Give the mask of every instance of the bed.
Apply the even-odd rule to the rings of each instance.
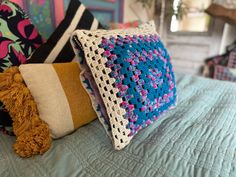
[[[137,176],[142,177],[146,176],[151,177],[189,177],[193,176],[198,177],[214,177],[218,176],[225,177],[236,177],[236,87],[235,83],[217,81],[194,76],[180,74],[176,74],[178,97],[178,104],[176,108],[168,112],[164,115],[155,123],[141,131],[133,140],[131,144],[121,151],[114,150],[110,140],[102,126],[97,120],[79,129],[75,132],[61,139],[54,141],[49,151],[43,155],[25,159],[18,157],[13,151],[12,146],[15,142],[15,138],[0,134],[0,177],[44,177],[48,176],[55,177],[77,177],[75,176],[94,177],[100,176],[107,177],[126,177]]]

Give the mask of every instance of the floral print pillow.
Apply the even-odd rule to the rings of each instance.
[[[3,0],[0,5],[0,72],[2,72],[6,69],[11,66],[16,66],[27,62],[27,59],[35,49],[39,47],[43,42],[42,38],[38,31],[35,27],[31,22],[28,17],[22,9],[16,4],[6,0]],[[0,102],[0,112],[3,112],[3,107]],[[11,123],[10,119],[6,126],[9,126]],[[5,116],[0,118],[3,119],[7,119],[7,116]],[[1,121],[0,120],[0,126],[2,126]],[[4,120],[4,122],[8,122],[6,121]]]
[[[0,72],[3,72],[7,68],[11,66],[19,65],[26,62],[27,59],[34,50],[40,46],[43,42],[42,38],[39,34],[37,30],[34,26],[30,21],[28,17],[19,6],[9,1],[6,0],[1,3],[0,8],[0,50],[1,48],[0,57]]]

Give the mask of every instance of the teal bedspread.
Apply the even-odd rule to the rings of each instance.
[[[236,177],[236,84],[232,83],[215,81],[192,76],[177,75],[178,101],[178,105],[176,109],[172,110],[161,117],[156,123],[140,132],[133,140],[131,144],[123,150],[119,151],[115,151],[112,146],[111,142],[100,124],[97,120],[88,125],[81,128],[72,134],[54,142],[50,150],[42,156],[37,156],[27,159],[22,159],[16,156],[12,149],[15,138],[0,134],[0,177],[101,177],[173,177]]]

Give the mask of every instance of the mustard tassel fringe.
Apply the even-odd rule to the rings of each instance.
[[[19,71],[18,67],[11,67],[0,74],[0,99],[3,103],[8,111],[13,120],[13,130],[16,136],[16,142],[13,147],[16,153],[21,157],[30,157],[34,155],[41,154],[45,152],[50,148],[52,140],[48,126],[45,122],[40,119],[36,103],[35,103],[31,94],[29,90],[26,86],[22,77]]]

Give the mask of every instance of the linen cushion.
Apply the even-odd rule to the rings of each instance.
[[[102,30],[91,31],[85,30],[76,30],[72,36],[76,36],[78,40],[77,43],[82,46],[87,64],[90,69],[104,103],[109,119],[109,124],[103,126],[112,128],[110,132],[116,149],[121,149],[128,145],[133,136],[143,128],[151,124],[160,117],[162,113],[168,110],[176,104],[176,91],[174,75],[170,57],[156,32],[154,23],[151,22],[144,25],[140,28],[136,28],[124,30],[109,30],[111,31]],[[106,123],[102,117],[99,118],[102,124]]]
[[[73,51],[72,47],[70,43],[70,36],[75,29],[87,29],[94,30],[102,27],[100,23],[98,21],[84,5],[78,0],[71,0],[66,13],[65,17],[49,38],[46,43],[33,53],[29,60],[29,63],[54,63],[69,62],[73,60],[75,55]]]
[[[68,134],[79,127],[88,123],[95,119],[97,117],[92,107],[91,102],[89,96],[82,86],[80,78],[80,71],[79,67],[77,63],[71,62],[72,63],[56,64],[33,64],[21,65],[19,69],[23,78],[33,97],[37,105],[39,112],[40,118],[48,124],[53,138],[58,138]]]
[[[27,59],[34,50],[40,46],[43,42],[42,38],[35,27],[31,22],[26,13],[16,4],[6,0],[4,0],[0,5],[0,73],[11,66],[17,66],[22,63],[26,63]],[[7,113],[3,111],[3,106],[0,102],[0,115],[5,115],[0,118],[5,120],[0,120],[0,125],[7,126],[12,126],[12,121]]]

